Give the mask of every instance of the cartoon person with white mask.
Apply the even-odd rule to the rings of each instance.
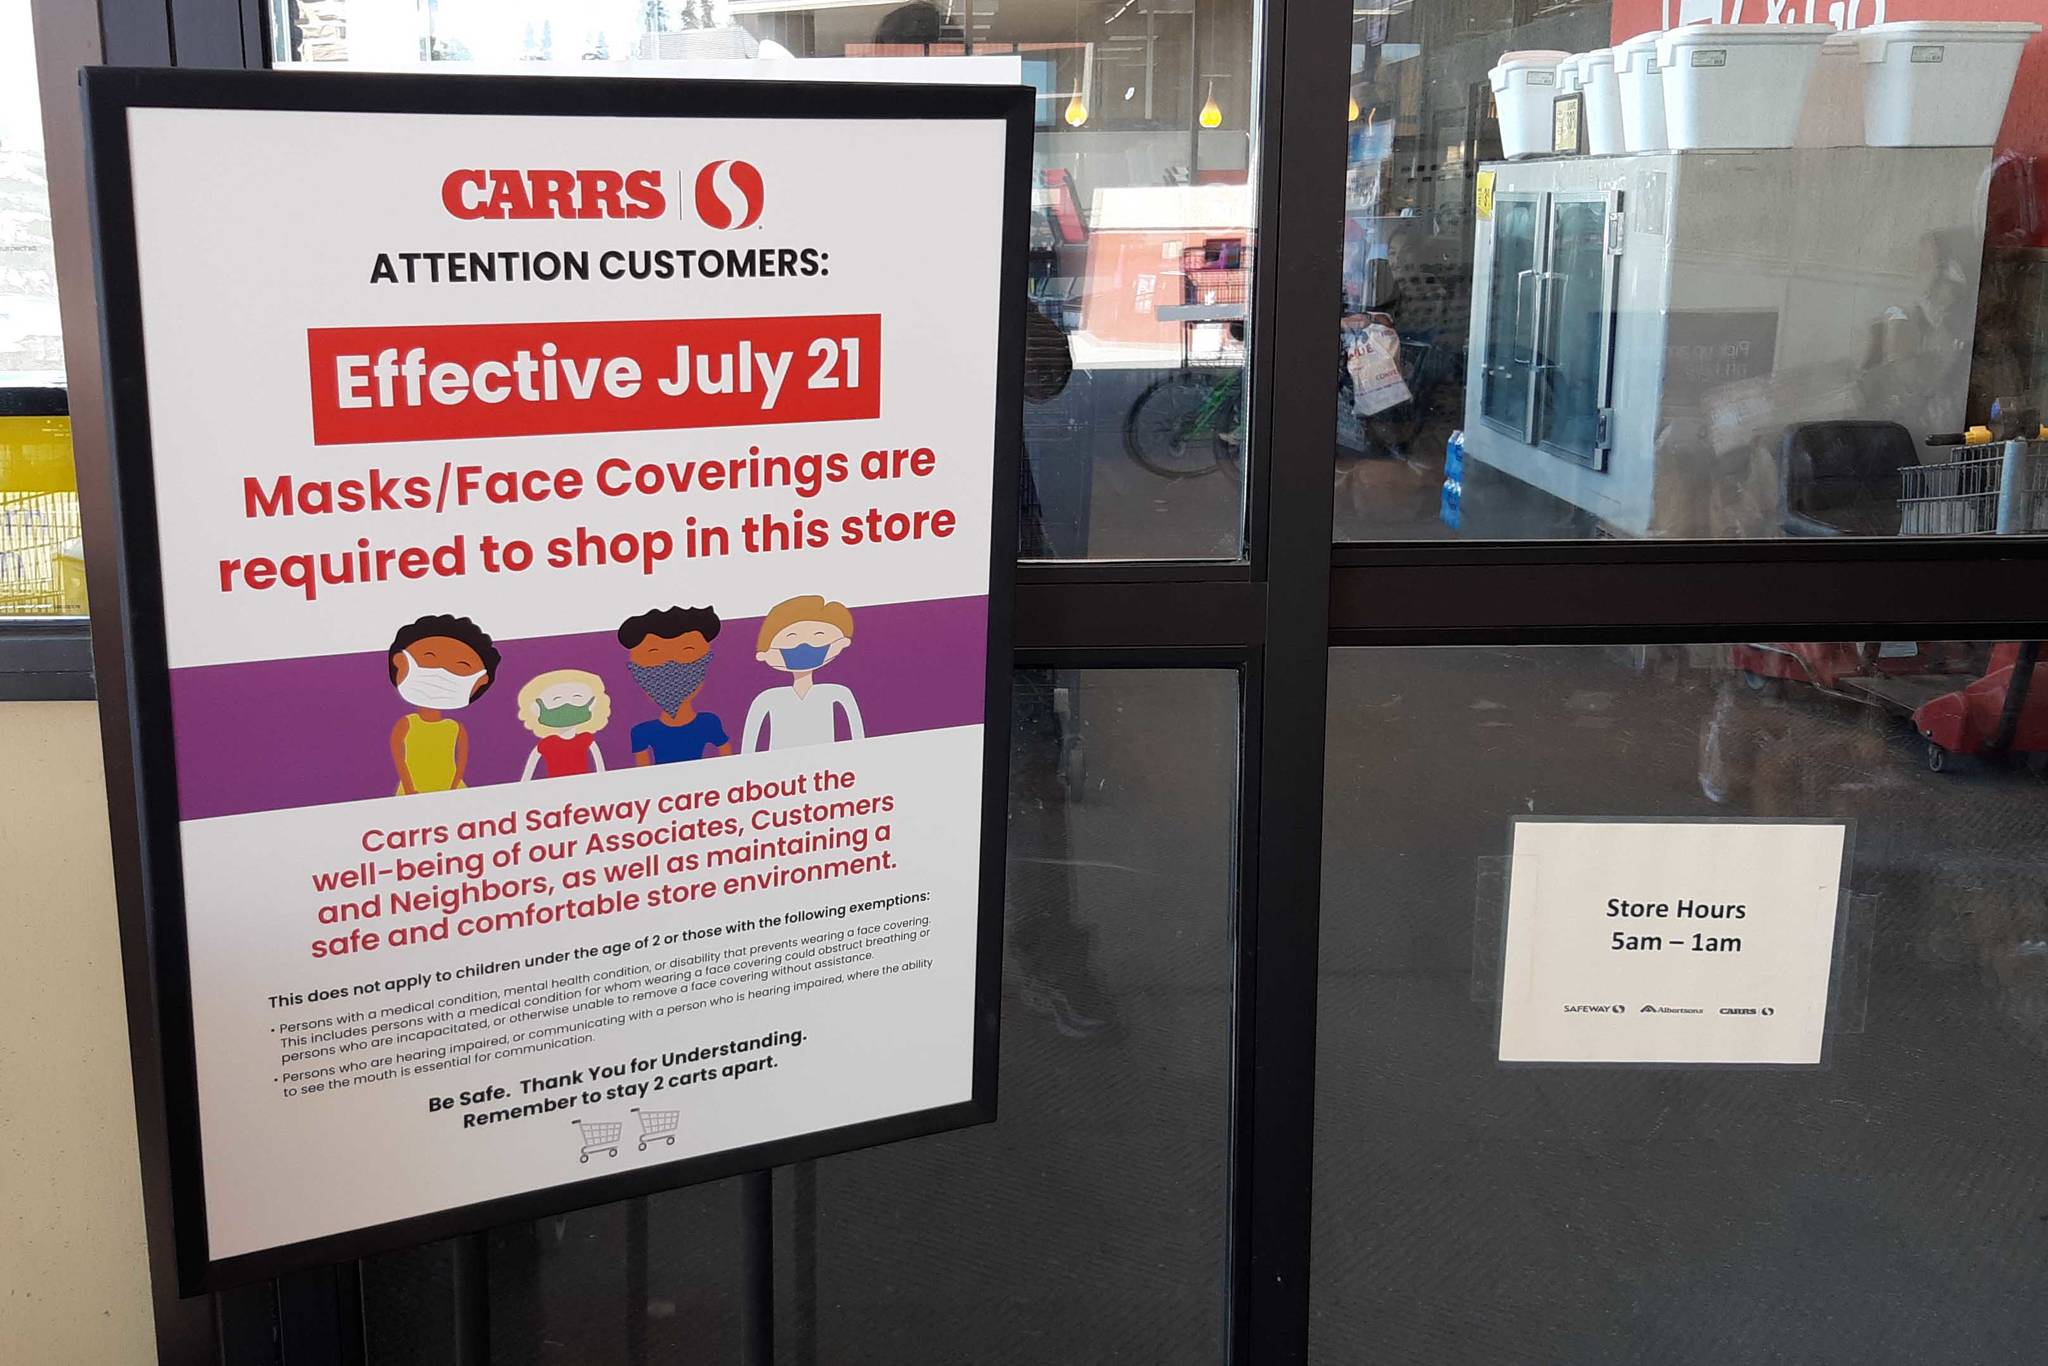
[[[855,626],[851,612],[841,603],[810,595],[788,599],[770,610],[758,631],[756,660],[790,676],[790,686],[767,689],[755,698],[745,722],[741,751],[747,753],[833,743],[837,738],[837,713],[843,713],[850,740],[864,739],[863,719],[852,691],[843,685],[816,682],[815,672],[840,656],[851,644]]]
[[[446,714],[468,706],[490,688],[501,659],[490,638],[467,617],[427,615],[398,630],[387,652],[389,678],[401,698],[415,709],[399,719],[390,733],[389,748],[398,779],[397,795],[462,789],[469,758],[468,729]]]

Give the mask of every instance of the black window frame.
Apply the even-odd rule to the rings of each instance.
[[[2048,538],[1988,541],[1339,543],[1333,540],[1335,419],[1330,374],[1340,280],[1351,10],[1316,0],[1255,0],[1258,159],[1244,556],[1232,561],[1027,562],[1019,567],[1014,626],[1018,668],[1232,668],[1241,678],[1227,1346],[1232,1366],[1282,1366],[1307,1360],[1317,961],[1329,651],[1335,646],[1658,643],[1785,638],[2038,638],[2048,634]],[[267,64],[268,0],[34,0],[91,594],[103,602],[120,590],[111,545],[111,502],[73,71],[83,63],[259,68]],[[359,1280],[352,1264],[321,1269],[208,1299],[178,1300],[170,1264],[169,1191],[146,950],[137,916],[134,801],[124,764],[131,702],[117,663],[99,677],[133,1046],[160,1359],[180,1363],[350,1363],[364,1359]],[[489,1350],[481,1234],[458,1242],[450,1314],[474,1361]],[[11,653],[27,634],[0,635],[0,689]],[[757,1319],[749,1353],[757,1359],[772,1325]]]

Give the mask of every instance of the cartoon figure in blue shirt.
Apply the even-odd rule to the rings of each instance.
[[[718,715],[697,711],[691,703],[703,687],[714,653],[712,646],[720,631],[721,623],[713,608],[672,606],[631,617],[620,626],[616,637],[628,653],[628,669],[636,683],[648,694],[660,712],[659,718],[634,725],[630,733],[630,744],[637,766],[690,761],[705,758],[707,750],[724,756],[733,749]]]

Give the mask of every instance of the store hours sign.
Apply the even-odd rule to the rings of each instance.
[[[1499,1057],[1503,1063],[1810,1064],[1822,1061],[1849,827],[1840,821],[1524,820],[1514,821],[1501,990]]]
[[[1012,89],[90,71],[86,79],[120,502],[147,918],[158,980],[181,1270],[187,1290],[992,1117],[1029,91]]]

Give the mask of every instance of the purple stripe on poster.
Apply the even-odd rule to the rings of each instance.
[[[380,651],[175,669],[171,685],[181,818],[187,820],[394,795],[398,788],[389,743],[394,724],[411,710],[389,683],[386,654]],[[815,679],[851,691],[869,737],[981,723],[985,694],[987,599],[979,596],[854,608],[854,640]],[[465,726],[470,746],[466,786],[517,782],[537,741],[518,718],[517,693],[528,680],[547,671],[579,668],[600,676],[612,701],[612,717],[594,741],[608,770],[632,765],[632,727],[657,717],[657,707],[633,680],[613,628],[563,636],[493,640],[503,659],[489,691],[472,705],[449,714]],[[738,754],[749,706],[761,692],[787,686],[790,677],[754,659],[759,618],[725,620],[695,710],[718,718]],[[847,734],[842,712],[837,734]]]

